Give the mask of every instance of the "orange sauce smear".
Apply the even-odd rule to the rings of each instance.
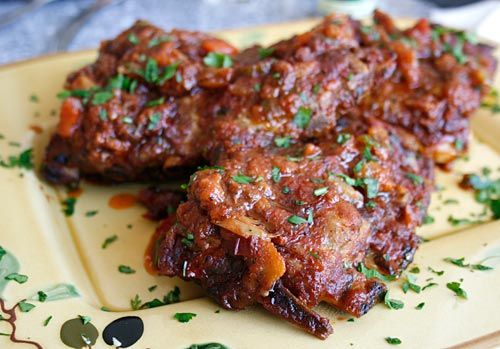
[[[151,238],[146,249],[144,257],[144,266],[147,272],[152,275],[157,275],[158,271],[155,264],[155,250],[157,243],[165,234],[175,222],[175,213],[162,221]]]
[[[78,189],[74,189],[68,192],[67,193],[68,197],[75,198],[77,198],[81,196],[83,192],[83,189],[81,188],[76,188]]]
[[[43,128],[37,125],[30,125],[29,128],[31,130],[37,134],[41,134],[43,132]]]
[[[126,209],[134,206],[137,201],[137,197],[135,195],[127,193],[120,193],[111,197],[108,202],[108,206],[114,209],[120,210],[122,209]]]

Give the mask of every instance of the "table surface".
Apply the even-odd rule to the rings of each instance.
[[[174,27],[207,31],[289,21],[319,15],[317,8],[318,0],[127,0],[119,4],[108,6],[93,16],[76,36],[68,49],[74,50],[97,47],[100,41],[114,36],[140,18],[148,20],[166,29]],[[57,0],[39,9],[0,29],[0,64],[21,60],[52,52],[51,44],[59,31],[63,30],[84,9],[93,3],[93,0]],[[379,0],[379,8],[398,16],[426,16],[429,12],[429,6],[416,0]],[[19,0],[4,1],[0,1],[0,15],[16,8],[26,2]]]

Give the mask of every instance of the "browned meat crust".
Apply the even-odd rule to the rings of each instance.
[[[342,118],[329,138],[285,148],[271,147],[246,152],[218,162],[218,166],[196,172],[191,179],[188,192],[188,201],[180,206],[177,212],[177,223],[165,232],[156,254],[159,273],[196,281],[223,306],[232,309],[241,309],[255,302],[264,303],[266,308],[294,323],[299,320],[277,304],[269,306],[269,293],[277,282],[308,308],[325,301],[350,314],[360,316],[367,312],[385,291],[385,286],[375,279],[368,279],[356,269],[362,264],[376,263],[383,271],[398,275],[411,261],[419,241],[414,232],[425,214],[433,184],[432,161],[411,149],[416,143],[412,136],[373,119],[368,125],[357,118]],[[324,336],[323,331],[309,325],[310,317],[306,316],[300,325],[320,337]]]
[[[232,70],[228,68],[212,68],[203,64],[203,59],[210,52],[215,51],[231,55],[237,50],[223,41],[206,34],[176,30],[167,33],[145,22],[138,22],[114,40],[103,42],[96,62],[70,75],[65,86],[69,96],[62,104],[60,121],[57,130],[48,147],[42,171],[48,181],[61,184],[76,184],[81,176],[115,182],[161,179],[184,173],[201,161],[201,148],[211,116],[205,113],[218,88],[225,85],[230,79]]]
[[[178,207],[175,218],[166,219],[155,234],[153,264],[160,274],[179,277],[199,283],[211,297],[227,309],[242,309],[257,302],[271,312],[323,339],[332,331],[328,322],[311,309],[323,301],[357,317],[364,314],[385,294],[385,285],[378,279],[365,276],[366,267],[377,268],[385,274],[398,275],[411,262],[419,242],[414,229],[422,223],[433,187],[433,164],[446,165],[466,149],[470,114],[478,108],[496,66],[490,47],[476,43],[464,33],[430,25],[425,19],[401,32],[384,13],[375,12],[375,26],[368,27],[345,16],[331,15],[310,31],[266,48],[253,47],[237,55],[232,46],[204,34],[179,31],[165,32],[142,22],[112,41],[103,43],[97,62],[71,75],[66,86],[71,96],[63,102],[59,127],[49,146],[44,165],[45,178],[55,183],[72,184],[82,176],[114,181],[124,181],[165,178],[207,160],[210,166],[191,175],[187,200]],[[152,216],[162,217],[166,203],[179,203],[179,194],[143,192],[143,201],[159,208]],[[206,68],[202,60],[213,51],[233,56],[233,67]]]

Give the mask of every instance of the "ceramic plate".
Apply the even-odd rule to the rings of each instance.
[[[193,344],[216,342],[233,349],[258,348],[389,348],[386,337],[400,338],[400,348],[491,347],[500,344],[500,257],[500,228],[500,221],[491,221],[483,212],[484,207],[475,201],[473,193],[459,189],[457,184],[463,173],[489,171],[492,179],[500,176],[500,116],[482,108],[474,117],[469,156],[458,161],[452,173],[439,172],[437,176],[438,190],[434,193],[430,213],[435,221],[421,228],[418,233],[427,240],[416,253],[415,261],[401,279],[390,283],[390,297],[404,302],[404,309],[392,310],[380,303],[363,318],[353,320],[327,306],[319,306],[318,311],[332,320],[334,334],[322,341],[297,329],[256,307],[240,312],[225,311],[205,296],[200,288],[176,278],[150,276],[143,268],[143,253],[156,224],[142,217],[146,210],[136,204],[118,210],[110,207],[109,200],[119,194],[136,194],[141,185],[125,185],[106,187],[83,183],[81,192],[68,193],[65,189],[50,187],[40,179],[37,172],[45,145],[57,122],[59,102],[56,97],[67,74],[94,60],[95,52],[88,51],[40,58],[0,68],[0,157],[9,163],[9,156],[18,156],[29,149],[33,149],[35,169],[0,168],[0,245],[6,252],[0,262],[0,294],[3,305],[0,324],[0,348],[65,348],[60,336],[75,347],[82,347],[87,340],[92,348],[109,348],[104,339],[115,336],[124,347],[135,336],[140,337],[132,348],[188,348]],[[309,28],[316,22],[308,21],[218,33],[239,47],[258,42],[266,44]],[[145,310],[131,310],[140,303],[162,301],[168,293],[170,298],[180,297],[180,302]],[[465,263],[482,263],[494,269],[477,270],[443,261],[445,257],[465,258]],[[423,287],[419,294],[411,290],[404,294],[401,288],[407,275],[413,275],[413,282]],[[445,284],[457,281],[467,294],[467,299],[456,296]],[[189,323],[178,322],[172,316],[178,312],[196,313]],[[13,324],[16,328],[15,339],[33,342],[19,345],[12,341]],[[119,265],[129,267],[132,273],[119,273]],[[67,197],[74,198],[74,211],[70,201],[68,206]],[[110,326],[114,320],[131,316]]]

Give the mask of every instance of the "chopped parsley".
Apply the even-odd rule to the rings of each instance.
[[[113,235],[108,237],[107,237],[101,245],[102,249],[106,249],[107,247],[118,239],[118,237],[117,235]]]
[[[49,316],[48,318],[44,320],[43,325],[44,327],[48,326],[49,323],[53,317],[54,316]]]
[[[431,224],[435,222],[435,218],[432,216],[428,214],[426,214],[423,219],[423,224],[426,225]]]
[[[395,276],[389,275],[384,275],[375,269],[370,269],[366,267],[363,263],[360,263],[358,267],[358,271],[362,273],[367,279],[374,278],[378,278],[378,279],[386,282],[391,281],[395,279]]]
[[[42,291],[38,291],[37,293],[38,299],[41,302],[45,302],[46,298],[47,300],[47,295],[46,293]]]
[[[145,106],[147,107],[151,107],[158,106],[164,103],[165,99],[166,98],[162,97],[157,99],[148,101]]]
[[[406,176],[406,178],[410,179],[414,185],[419,185],[423,184],[424,181],[422,177],[413,173],[407,173]]]
[[[39,101],[39,99],[37,95],[33,94],[31,96],[30,94],[29,100],[34,103],[38,103]]]
[[[34,307],[35,309],[35,305],[27,302],[24,300],[18,303],[19,308],[21,311],[22,312],[26,313],[31,311]]]
[[[384,304],[390,309],[396,310],[404,308],[404,304],[402,301],[394,299],[389,298],[389,292],[386,292],[385,296],[384,297]]]
[[[426,290],[425,289],[433,287],[438,285],[438,284],[434,282],[431,282],[422,287],[422,291]]]
[[[439,276],[442,276],[444,274],[444,270],[439,271],[435,270],[431,267],[428,267],[428,270],[433,273]]]
[[[139,44],[140,40],[139,39],[134,33],[129,33],[131,34],[128,34],[127,38],[129,42],[135,45]]]
[[[122,74],[118,74],[110,79],[108,82],[107,89],[109,90],[118,89],[126,91],[130,93],[134,93],[138,83],[137,80],[135,80],[129,77]]]
[[[181,241],[182,244],[187,247],[191,247],[193,245],[194,241],[194,235],[192,233],[188,233]]]
[[[443,260],[450,263],[451,263],[459,267],[466,268],[468,268],[472,270],[484,271],[491,270],[494,268],[480,263],[476,264],[465,263],[465,261],[464,257],[460,258],[454,258],[448,257]]]
[[[108,91],[99,91],[101,92],[97,92],[93,95],[92,102],[93,105],[99,105],[103,104],[107,102],[113,97],[113,93]]]
[[[282,192],[284,194],[289,194],[291,190],[290,189],[288,186],[284,186],[286,187],[283,187]]]
[[[417,266],[413,267],[409,270],[410,273],[414,273],[415,274],[420,273],[420,268]]]
[[[85,325],[91,322],[91,317],[82,315],[78,315],[80,319],[81,320],[83,325]]]
[[[162,84],[166,81],[171,79],[172,78],[176,75],[177,69],[179,65],[179,63],[174,63],[165,67],[164,71],[163,72],[159,77],[157,83],[158,84]]]
[[[108,119],[108,114],[106,109],[100,109],[99,112],[99,119],[102,121],[107,121]]]
[[[0,261],[2,260],[3,256],[5,256],[7,253],[5,249],[1,246],[0,247]]]
[[[203,61],[205,65],[210,67],[217,68],[230,68],[233,64],[232,58],[229,56],[225,54],[214,52],[209,52],[208,55],[204,57]]]
[[[95,216],[98,212],[97,210],[89,210],[91,211],[87,211],[85,214],[86,217],[91,217]]]
[[[75,210],[75,206],[77,201],[77,199],[73,197],[68,197],[61,202],[63,206],[63,213],[68,217],[73,215]]]
[[[387,343],[391,344],[392,345],[398,345],[402,343],[402,342],[399,338],[393,337],[386,337],[385,339]]]
[[[461,297],[459,298],[467,299],[467,295],[466,291],[461,288],[461,283],[459,282],[450,282],[446,284],[447,288],[454,292],[456,296]]]
[[[250,177],[240,173],[237,175],[233,175],[232,178],[236,183],[243,184],[249,184],[255,181],[254,180],[252,177]]]
[[[304,129],[306,129],[309,124],[312,114],[312,110],[308,108],[302,107],[300,107],[296,114],[295,113],[293,121],[299,128]]]
[[[33,168],[34,166],[32,160],[33,156],[32,153],[33,149],[31,148],[26,150],[22,152],[17,156],[9,156],[8,161],[4,161],[1,157],[0,160],[0,167],[8,168],[12,168],[16,167],[22,169],[26,169],[28,170]]]
[[[425,302],[422,302],[420,303],[416,306],[415,307],[416,310],[419,310],[423,309],[424,305],[425,307]]]
[[[259,58],[262,59],[269,57],[274,53],[275,49],[275,48],[270,47],[268,48],[259,48],[258,53],[259,54]]]
[[[290,223],[294,225],[298,225],[308,223],[308,220],[302,217],[296,215],[292,215],[286,220]]]
[[[136,271],[132,268],[129,266],[124,265],[120,265],[118,268],[119,272],[125,274],[134,274]]]
[[[281,173],[279,168],[275,166],[275,167],[272,168],[271,175],[272,180],[276,183],[278,183],[281,179]]]
[[[414,291],[416,293],[420,293],[421,291],[421,285],[420,287],[417,283],[416,285],[416,278],[414,275],[408,274],[407,273],[405,282],[402,285],[402,289],[404,293],[407,293],[409,289],[410,290]]]
[[[140,299],[138,294],[136,294],[134,298],[130,300],[130,303],[132,310],[139,310],[141,306],[142,302],[142,300]]]
[[[148,56],[144,70],[140,72],[140,73],[147,82],[151,83],[155,83],[158,81],[159,77],[159,70],[157,62],[153,58],[149,57]]]
[[[156,112],[149,116],[149,120],[147,128],[148,130],[152,130],[156,128],[158,124],[161,119],[161,113],[157,112]]]
[[[157,287],[157,285],[153,285],[153,286],[148,287],[148,291],[151,292],[153,292]]]
[[[16,282],[20,284],[24,284],[28,280],[28,276],[26,275],[21,274],[17,273],[10,273],[3,278],[6,280],[11,281],[11,280]]]
[[[193,313],[176,313],[174,316],[174,318],[178,321],[182,323],[186,323],[193,319],[193,318],[197,316],[197,314]]]
[[[156,37],[151,39],[148,43],[147,47],[150,48],[151,48],[160,44],[161,43],[171,41],[173,40],[168,36],[162,36],[160,37]]]
[[[316,196],[320,196],[324,195],[328,192],[329,188],[327,187],[320,187],[322,188],[318,188],[313,191],[313,194]]]
[[[285,136],[283,137],[278,137],[274,138],[274,142],[277,147],[286,148],[288,148],[290,145],[291,141],[291,137],[289,136]]]
[[[173,290],[169,291],[164,297],[163,300],[165,304],[171,304],[180,302],[180,291],[179,287],[175,286]]]
[[[346,143],[346,142],[352,138],[351,134],[347,133],[341,133],[337,136],[336,141],[337,143],[342,145]]]

